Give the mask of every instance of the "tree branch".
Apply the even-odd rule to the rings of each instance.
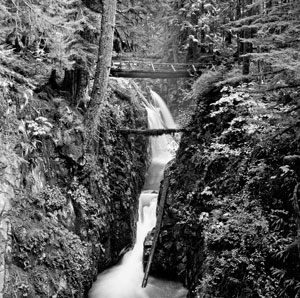
[[[295,88],[300,87],[300,84],[292,84],[294,85],[282,86],[278,86],[271,88],[266,89],[265,91],[273,91],[283,89],[291,88]]]
[[[276,137],[284,133],[285,133],[291,129],[295,127],[300,126],[300,121],[297,121],[296,123],[279,132],[272,137],[271,140],[275,139]]]
[[[296,217],[297,232],[297,236],[300,237],[300,211],[298,199],[298,195],[297,195],[300,184],[298,182],[294,189],[293,196],[293,204],[294,210]]]

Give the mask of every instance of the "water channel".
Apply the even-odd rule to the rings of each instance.
[[[187,291],[180,283],[158,279],[150,276],[146,288],[141,287],[144,274],[143,269],[143,242],[148,232],[152,230],[156,223],[156,207],[159,188],[165,166],[172,158],[172,154],[168,150],[169,145],[168,137],[164,135],[150,138],[151,152],[151,163],[146,175],[143,190],[139,199],[139,218],[137,223],[136,240],[133,249],[126,253],[119,264],[99,274],[97,279],[89,293],[89,298],[182,298],[186,297]],[[176,126],[171,114],[164,101],[158,94],[151,90],[152,103],[145,104],[148,116],[148,127],[151,129],[175,128]]]

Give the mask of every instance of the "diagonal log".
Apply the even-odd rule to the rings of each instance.
[[[154,255],[159,235],[163,217],[164,208],[167,197],[170,180],[169,173],[169,168],[167,164],[167,168],[165,171],[161,194],[159,202],[157,220],[152,244],[148,261],[146,266],[145,271],[144,277],[142,283],[142,288],[145,288],[147,284],[150,270]]]
[[[300,183],[297,183],[294,189],[293,196],[293,205],[295,214],[295,218],[297,229],[297,244],[299,257],[300,259],[300,209],[298,199],[298,191],[300,184]]]

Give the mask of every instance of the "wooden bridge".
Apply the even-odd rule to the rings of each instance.
[[[199,76],[202,74],[202,70],[212,66],[212,62],[206,63],[161,63],[153,62],[145,60],[130,60],[126,61],[118,60],[113,60],[110,75],[114,77],[137,78],[150,78],[154,79],[167,78],[183,78]]]

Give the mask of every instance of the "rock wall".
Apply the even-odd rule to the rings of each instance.
[[[99,122],[99,134],[96,140],[91,140],[85,129],[82,115],[73,107],[69,106],[67,99],[55,91],[42,90],[38,93],[13,81],[0,76],[1,132],[0,188],[1,220],[1,251],[0,294],[4,297],[85,297],[98,272],[115,263],[123,249],[133,244],[135,236],[135,224],[137,216],[138,197],[143,185],[148,156],[147,149],[147,139],[141,136],[125,137],[117,132],[118,128],[142,128],[147,126],[146,113],[130,88],[130,83],[120,80],[111,80],[108,100],[101,105],[102,116]]]
[[[0,158],[1,171],[0,186],[0,253],[0,297],[3,298],[5,286],[9,278],[8,276],[8,266],[11,260],[12,241],[11,236],[11,223],[10,219],[9,214],[11,207],[11,201],[15,199],[16,195],[16,190],[18,190],[20,186],[20,178],[19,165],[20,163],[16,155],[11,154],[3,154]]]
[[[276,98],[274,94],[264,97],[255,97],[249,92],[250,86],[246,84],[219,83],[223,78],[215,74],[207,74],[197,81],[190,95],[197,99],[197,108],[190,125],[191,133],[183,135],[178,153],[170,169],[170,184],[159,241],[152,266],[152,275],[180,280],[190,289],[189,297],[280,297],[296,297],[299,293],[296,285],[300,283],[297,271],[300,267],[299,252],[299,207],[299,196],[298,185],[300,171],[297,161],[300,150],[299,143],[299,129],[294,126],[292,131],[283,128],[281,123],[293,123],[293,115],[287,116],[284,105],[279,106],[276,112],[271,108]],[[300,98],[295,92],[291,107]]]

